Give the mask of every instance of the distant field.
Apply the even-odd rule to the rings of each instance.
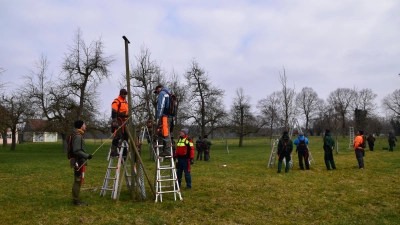
[[[386,138],[382,137],[377,138],[375,151],[365,151],[365,170],[356,169],[357,162],[353,150],[348,150],[349,138],[339,137],[339,154],[334,154],[337,170],[327,172],[323,160],[322,137],[310,137],[310,148],[316,163],[311,165],[311,171],[299,171],[296,154],[294,167],[287,173],[277,174],[277,168],[267,168],[271,149],[269,139],[261,138],[245,138],[243,148],[238,147],[238,139],[227,139],[229,153],[224,139],[212,139],[211,162],[196,161],[192,167],[193,189],[189,191],[182,191],[183,202],[173,200],[172,195],[163,195],[163,202],[154,203],[154,198],[146,181],[147,201],[132,201],[125,184],[122,188],[119,203],[112,200],[109,193],[105,198],[99,195],[108,163],[106,159],[110,141],[97,151],[87,168],[85,182],[81,192],[82,199],[90,204],[89,208],[72,206],[71,193],[73,170],[69,168],[65,153],[61,152],[61,142],[53,143],[25,143],[18,145],[16,151],[10,151],[8,147],[0,149],[0,224],[400,224],[400,184],[399,180],[400,164],[400,142],[392,153],[382,149],[388,147]],[[142,155],[146,170],[153,180],[154,176],[155,162],[150,160],[148,146],[144,143]],[[87,140],[87,151],[91,153],[98,149],[101,143],[95,140]]]

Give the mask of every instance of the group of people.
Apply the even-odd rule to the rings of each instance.
[[[158,95],[156,117],[155,125],[158,127],[159,136],[163,144],[162,152],[158,156],[177,160],[176,168],[179,186],[181,186],[183,173],[185,174],[186,190],[192,189],[191,167],[194,163],[194,147],[192,139],[189,138],[189,131],[186,127],[180,131],[178,140],[175,144],[175,151],[172,152],[173,143],[172,134],[174,125],[173,116],[168,114],[170,104],[169,89],[158,84],[153,93]],[[111,131],[114,137],[111,144],[110,157],[120,156],[119,148],[123,141],[128,141],[127,125],[129,108],[126,99],[128,93],[126,89],[121,89],[117,98],[112,101],[111,108],[111,119],[112,117]],[[74,133],[78,133],[82,135],[74,135],[72,142],[72,150],[76,156],[76,166],[74,170],[74,181],[72,189],[73,204],[79,206],[87,206],[87,204],[81,201],[79,197],[80,187],[83,182],[85,165],[87,165],[87,161],[94,156],[86,153],[83,135],[86,129],[86,124],[81,120],[74,122]],[[205,134],[203,139],[207,147],[204,148],[204,159],[208,161],[211,143]],[[122,156],[126,156],[127,152],[125,148]]]
[[[285,173],[289,172],[290,166],[291,156],[294,145],[296,146],[296,151],[298,155],[299,166],[301,170],[304,170],[304,164],[306,170],[310,170],[309,159],[309,151],[308,147],[309,141],[301,131],[293,143],[289,136],[287,131],[284,131],[278,143],[278,173],[281,173],[283,162],[284,159],[286,163],[285,168]],[[366,138],[365,138],[363,130],[359,130],[355,138],[353,147],[358,164],[358,169],[364,169],[364,158],[366,146],[367,141],[369,146],[370,151],[374,151],[374,146],[375,138],[371,134]],[[324,160],[327,170],[336,169],[335,160],[334,162],[333,153],[335,142],[331,135],[330,130],[326,128],[323,140]],[[389,151],[393,151],[393,147],[394,147],[397,140],[393,133],[389,133],[388,141],[389,143]]]
[[[187,128],[183,128],[180,132],[178,141],[176,143],[176,149],[172,154],[172,134],[174,125],[173,116],[168,115],[169,100],[169,90],[161,85],[157,85],[154,91],[158,96],[156,118],[156,125],[160,128],[159,133],[163,143],[163,148],[158,157],[168,157],[173,159],[177,159],[177,175],[179,186],[181,186],[183,172],[185,174],[186,188],[188,190],[192,188],[191,167],[194,163],[194,148],[193,141],[189,137]],[[76,157],[76,164],[74,172],[74,181],[72,189],[73,204],[79,206],[87,206],[87,204],[81,201],[79,197],[80,188],[84,178],[84,173],[87,160],[91,159],[94,155],[86,153],[83,135],[86,129],[86,124],[81,119],[74,122],[74,133],[80,135],[74,135],[72,140],[71,147]],[[293,143],[286,130],[278,141],[278,173],[281,172],[284,158],[286,160],[285,173],[289,172],[290,167],[291,155],[294,144],[296,147],[299,164],[301,170],[310,170],[308,145],[309,141],[301,131]],[[111,146],[110,157],[119,156],[118,148],[123,140],[128,141],[128,134],[125,129],[128,118],[128,105],[126,98],[128,93],[126,89],[121,89],[118,97],[111,103],[112,131],[114,135]],[[373,152],[375,138],[371,135],[365,138],[363,131],[359,130],[354,141],[354,147],[359,169],[364,169],[364,158],[365,143],[368,142],[369,148]],[[328,129],[325,132],[323,145],[324,153],[324,159],[327,170],[337,169],[333,158],[333,152],[335,143]],[[202,139],[200,135],[196,143],[197,156],[195,160],[202,160],[204,155],[204,161],[209,161],[210,157],[210,150],[212,143],[205,134]],[[388,139],[389,143],[389,151],[393,151],[397,139],[391,132]],[[125,157],[127,153],[125,150],[123,154]]]
[[[196,141],[196,145],[197,155],[196,160],[203,160],[203,154],[204,156],[204,161],[209,161],[210,157],[210,149],[212,144],[210,140],[208,139],[208,135],[204,135],[202,139],[200,135]]]

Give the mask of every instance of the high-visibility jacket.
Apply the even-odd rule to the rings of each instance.
[[[194,157],[194,148],[193,141],[190,139],[189,139],[187,135],[184,137],[180,137],[177,143],[176,144],[176,151],[174,155],[174,157],[183,157],[191,159],[195,158]]]
[[[112,103],[112,117],[113,119],[118,117],[124,119],[128,118],[128,105],[127,101],[120,96],[117,97],[119,98],[114,99],[114,101]]]
[[[362,147],[362,145],[364,140],[362,135],[358,135],[354,140],[354,145],[353,147],[355,151],[358,147]]]

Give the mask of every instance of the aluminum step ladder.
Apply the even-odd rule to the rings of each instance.
[[[111,198],[115,200],[117,199],[120,188],[119,185],[123,185],[120,182],[121,171],[125,176],[126,183],[129,189],[131,188],[131,178],[130,180],[131,175],[129,172],[127,164],[130,158],[130,154],[128,150],[128,143],[124,140],[118,148],[119,156],[110,156],[111,152],[111,147],[107,158],[109,162],[106,173],[100,193],[101,196],[106,196],[107,191],[111,191]],[[124,149],[127,153],[126,157],[123,156]]]
[[[268,161],[268,166],[267,168],[275,167],[277,155],[279,139],[275,139],[272,145],[272,149],[270,154],[269,163]]]
[[[350,139],[349,144],[349,148],[347,149],[353,149],[354,144],[354,140],[355,136],[354,133],[354,129],[355,128],[351,127],[349,129],[349,135]]]
[[[156,154],[156,168],[155,185],[155,189],[156,195],[155,202],[162,202],[163,194],[168,194],[173,193],[175,202],[178,196],[181,202],[183,200],[179,185],[176,171],[175,162],[172,156],[173,153],[171,145],[171,156],[159,157],[160,149],[164,145],[158,145],[158,140],[156,140],[156,146],[155,144]]]

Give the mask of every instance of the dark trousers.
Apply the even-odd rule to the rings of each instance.
[[[324,158],[327,169],[328,170],[330,170],[332,166],[332,169],[337,169],[336,168],[333,156],[333,151],[330,149],[325,149],[324,152]]]
[[[204,161],[209,161],[210,157],[210,151],[209,150],[205,150],[204,153]]]
[[[79,202],[79,195],[81,187],[82,174],[81,170],[77,171],[74,167],[74,181],[72,187],[72,193],[73,201],[77,202],[78,200]]]
[[[394,145],[395,147],[395,142],[389,142],[389,151],[393,151]]]
[[[358,167],[359,169],[364,168],[364,159],[363,161],[364,154],[364,150],[361,150],[357,149],[356,151],[355,149],[355,153],[358,163]]]
[[[374,149],[374,143],[372,142],[373,143],[368,143],[370,151],[373,151]]]
[[[308,151],[302,152],[299,151],[298,154],[299,165],[301,170],[304,170],[303,162],[303,158],[304,160],[305,166],[308,171],[310,168],[308,157],[309,156]]]
[[[198,159],[202,160],[203,156],[204,150],[198,150],[198,154],[197,155],[196,160],[200,160]]]
[[[278,169],[278,173],[282,172],[281,171],[283,160],[284,158],[286,161],[285,172],[289,172],[291,156],[291,152],[284,152],[279,154]]]
[[[177,175],[179,187],[182,188],[182,186],[181,185],[183,172],[185,173],[185,177],[186,185],[187,188],[191,188],[192,186],[192,181],[190,171],[190,160],[191,159],[178,157],[177,170]]]

